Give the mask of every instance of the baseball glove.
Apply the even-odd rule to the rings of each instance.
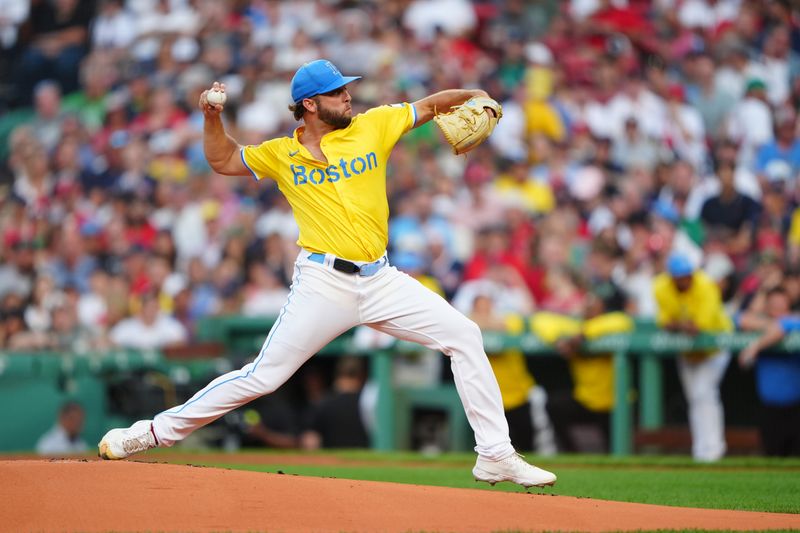
[[[489,97],[476,96],[471,98],[462,104],[453,108],[450,112],[435,115],[434,120],[443,133],[446,140],[452,147],[455,154],[462,154],[471,150],[480,144],[491,134],[502,115],[501,105]],[[485,113],[484,108],[490,109],[492,113]]]

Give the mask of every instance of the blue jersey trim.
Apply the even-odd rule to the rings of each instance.
[[[252,169],[247,163],[244,156],[244,148],[243,146],[240,150],[240,156],[243,163],[248,169],[251,173],[253,177],[256,181],[259,181],[259,179],[255,172]]]
[[[281,321],[290,302],[296,286],[299,285],[301,273],[299,264],[297,267],[298,271],[297,278],[293,285],[286,302],[282,308],[276,321],[251,369],[244,374],[240,374],[215,385],[207,390],[200,396],[183,404],[177,411],[167,410],[159,414],[177,414],[190,405],[201,399],[210,392],[220,386],[242,378],[246,378],[254,373],[263,358],[264,354],[268,348],[274,334],[280,325]]]
[[[412,102],[408,104],[411,108],[413,117],[412,124],[411,128],[414,128],[416,126],[417,118],[417,112],[415,107]]]

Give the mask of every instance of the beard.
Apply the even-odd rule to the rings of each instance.
[[[324,123],[337,129],[343,129],[350,125],[352,117],[345,114],[344,112],[338,113],[328,108],[326,108],[320,103],[318,103],[318,118]]]

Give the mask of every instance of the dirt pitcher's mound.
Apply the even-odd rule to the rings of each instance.
[[[557,530],[582,531],[697,528],[738,530],[800,528],[800,515],[690,509],[553,496],[293,476],[174,465],[125,462],[20,460],[0,462],[0,532],[93,531],[182,531],[359,532],[404,532],[413,531],[450,532],[514,530],[529,531]]]

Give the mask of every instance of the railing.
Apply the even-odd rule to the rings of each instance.
[[[614,455],[627,455],[632,452],[634,399],[631,393],[633,360],[638,358],[639,384],[638,404],[640,426],[644,429],[661,428],[663,421],[662,380],[660,358],[672,357],[683,351],[718,348],[739,351],[757,335],[739,332],[692,337],[659,331],[646,322],[629,334],[612,335],[587,342],[582,351],[588,354],[612,354],[615,380],[615,402],[612,414],[611,450]],[[171,361],[158,351],[139,352],[130,350],[117,350],[102,354],[19,354],[0,352],[0,389],[16,376],[49,375],[102,374],[125,370],[157,369],[175,379],[188,380],[190,376],[213,370],[221,374],[231,368],[226,359],[199,361]],[[333,341],[320,352],[321,356],[349,354],[371,357],[371,377],[378,385],[378,399],[373,447],[380,450],[391,450],[396,446],[394,396],[392,390],[392,356],[398,353],[419,351],[421,347],[413,343],[398,342],[386,349],[363,351],[354,346],[351,336],[345,335]],[[224,317],[207,322],[201,329],[205,334],[204,340],[214,340],[223,343],[229,351],[256,354],[273,321],[263,318]],[[519,349],[528,356],[558,356],[552,346],[529,333],[516,336],[487,332],[483,334],[485,350],[490,353],[512,348]],[[788,335],[781,348],[788,351],[800,351],[800,334]]]

